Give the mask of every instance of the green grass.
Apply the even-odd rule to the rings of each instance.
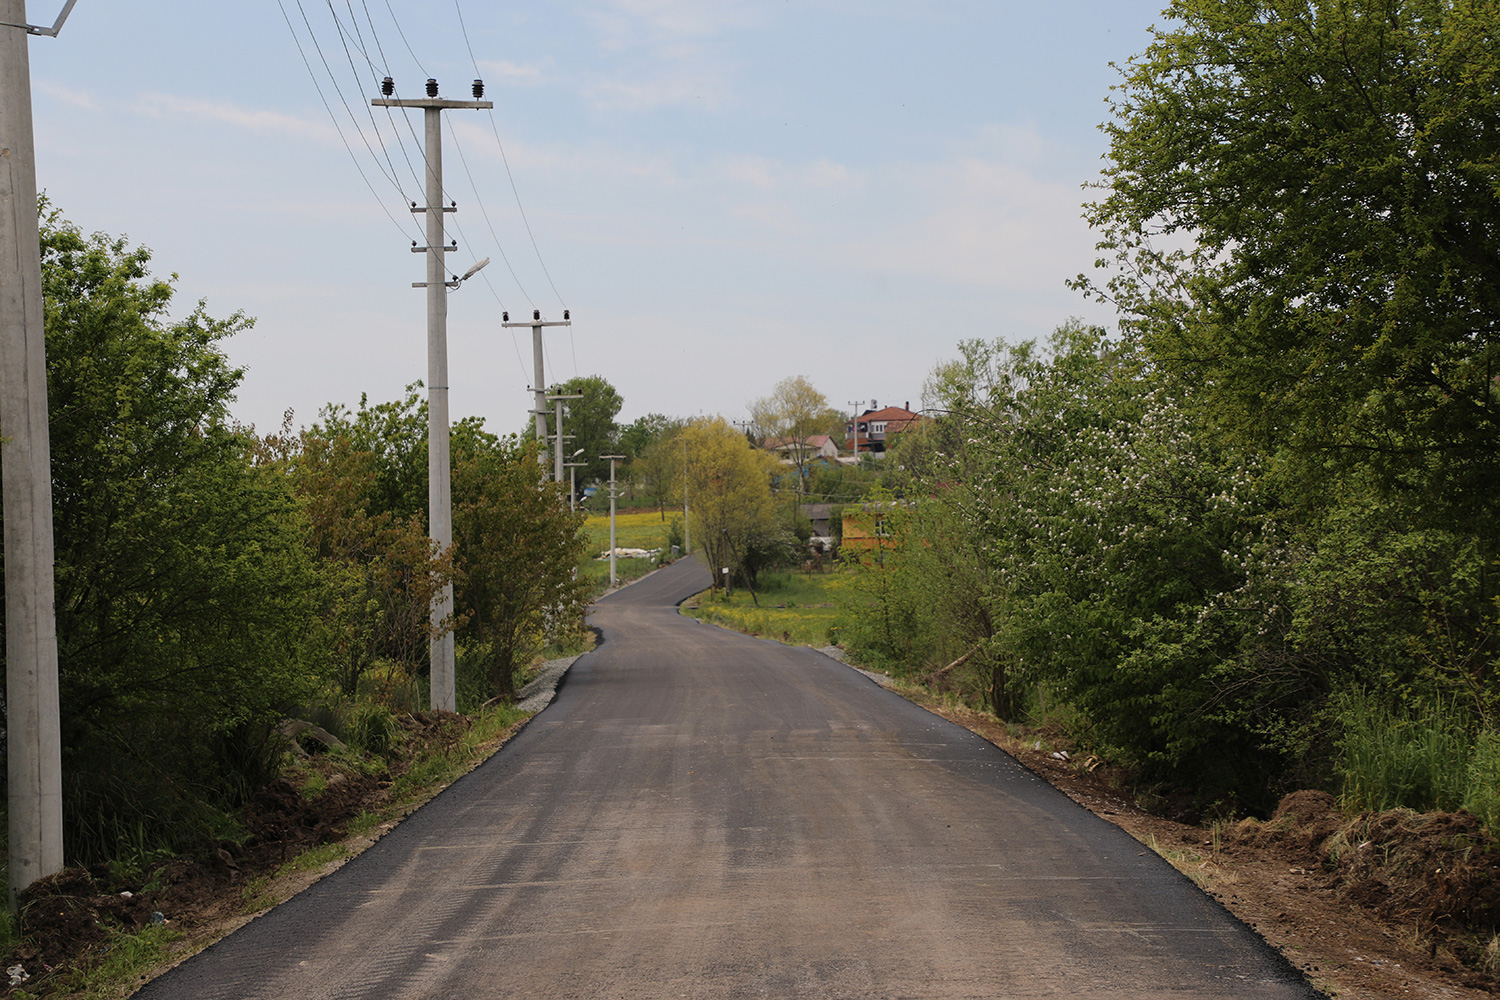
[[[1456,809],[1465,802],[1469,777],[1471,744],[1462,722],[1450,706],[1440,704],[1423,711],[1394,711],[1363,691],[1347,692],[1338,708],[1343,731],[1341,742],[1344,804],[1349,810],[1408,808],[1419,811]]]
[[[357,815],[346,824],[346,831],[349,836],[356,836],[367,832],[378,827],[384,822],[384,818],[377,813],[366,810]]]
[[[666,536],[672,515],[669,511],[665,523],[657,511],[653,510],[616,514],[616,544],[617,548],[666,549]],[[588,541],[584,559],[580,562],[579,571],[582,577],[591,582],[596,592],[601,592],[608,586],[609,568],[608,558],[610,522],[608,512],[589,516],[584,528]],[[633,580],[656,568],[654,560],[616,557],[616,578],[623,583]],[[595,558],[604,553],[606,558]]]
[[[141,974],[159,965],[166,956],[167,946],[180,937],[180,933],[164,925],[148,925],[137,931],[119,934],[110,941],[108,949],[100,960],[75,969],[65,975],[54,992],[82,998],[119,995],[118,990],[122,984],[135,981]],[[14,995],[26,995],[22,989]]]
[[[401,806],[425,802],[445,786],[468,772],[479,761],[481,745],[497,738],[512,726],[530,715],[511,706],[498,705],[487,709],[473,718],[473,724],[450,750],[436,752],[413,763],[409,770],[394,781],[390,791],[390,805],[397,811]]]
[[[747,634],[771,638],[788,644],[821,647],[829,644],[829,631],[839,620],[838,594],[845,585],[845,576],[839,572],[811,573],[787,572],[763,574],[754,599],[747,589],[738,589],[726,599],[722,594],[716,597],[708,590],[684,603],[683,613],[707,622],[724,626]]]
[[[282,874],[295,871],[311,871],[317,869],[330,862],[348,856],[349,850],[345,844],[336,842],[311,848],[298,855],[283,865],[277,874]]]
[[[616,513],[616,543],[618,547],[651,549],[662,548],[666,545],[666,534],[672,518],[671,511],[667,515],[665,522],[656,510]],[[610,519],[607,511],[601,514],[591,514],[586,521],[584,529],[589,541],[587,555],[590,559],[608,550]]]
[[[1376,811],[1403,808],[1422,812],[1466,808],[1491,832],[1500,831],[1500,733],[1490,729],[1471,730],[1471,723],[1452,703],[1395,711],[1365,691],[1346,692],[1339,704],[1339,720],[1342,726],[1340,771],[1343,782],[1343,802],[1346,809]]]

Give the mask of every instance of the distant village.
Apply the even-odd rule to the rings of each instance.
[[[845,424],[843,439],[840,443],[830,435],[818,434],[801,437],[767,438],[760,443],[763,448],[778,453],[785,463],[804,466],[821,461],[855,466],[864,457],[884,459],[888,442],[906,430],[931,420],[910,409],[908,401],[901,406],[890,405],[878,408],[869,408]]]

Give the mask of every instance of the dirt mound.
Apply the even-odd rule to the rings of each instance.
[[[1339,876],[1344,896],[1390,920],[1415,926],[1418,931],[1453,948],[1465,964],[1473,964],[1500,926],[1500,844],[1467,812],[1420,814],[1402,810],[1363,814],[1351,822],[1328,843],[1328,863]]]
[[[1331,817],[1338,818],[1341,814],[1336,798],[1328,792],[1310,790],[1301,790],[1283,797],[1272,816],[1273,822],[1290,817],[1301,825],[1310,825]]]
[[[1301,791],[1285,797],[1268,821],[1243,820],[1227,832],[1227,841],[1300,859],[1346,904],[1369,911],[1384,924],[1409,929],[1432,956],[1442,949],[1469,970],[1465,984],[1487,990],[1500,984],[1490,971],[1495,963],[1486,955],[1500,928],[1500,845],[1468,812],[1420,814],[1405,810],[1363,813],[1350,819],[1339,811],[1336,799],[1325,792]]]
[[[1264,822],[1252,819],[1242,820],[1229,831],[1229,839],[1260,848],[1275,848],[1284,853],[1300,856],[1310,863],[1321,863],[1326,856],[1325,843],[1343,827],[1346,821],[1333,795],[1319,791],[1298,791],[1283,798],[1270,819]]]

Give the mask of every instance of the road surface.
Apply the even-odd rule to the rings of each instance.
[[[770,998],[1317,998],[1280,956],[1158,857],[1040,781],[983,740],[902,700],[813,650],[748,638],[680,617],[673,605],[707,584],[707,572],[685,560],[601,601],[592,612],[604,644],[575,664],[556,700],[500,752],[342,869],[144,988],[142,998],[510,998]]]

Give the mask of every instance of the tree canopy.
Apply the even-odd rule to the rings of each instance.
[[[570,439],[564,443],[564,456],[583,448],[577,460],[586,464],[578,472],[578,482],[608,480],[610,463],[599,456],[615,452],[619,430],[615,418],[624,403],[620,394],[607,379],[598,375],[573,377],[560,386],[563,394],[579,394],[583,398],[565,401],[564,432]]]
[[[749,405],[754,433],[762,446],[779,445],[798,473],[798,491],[802,489],[811,455],[807,446],[808,438],[822,434],[835,435],[844,423],[843,415],[829,406],[826,397],[803,376],[791,376],[780,381],[767,396],[756,399]]]
[[[1187,379],[1222,423],[1268,447],[1285,447],[1378,472],[1388,488],[1422,491],[1432,512],[1485,521],[1500,478],[1500,400],[1495,383],[1500,309],[1500,10],[1484,0],[1175,0],[1164,13],[1178,23],[1158,30],[1146,53],[1130,61],[1112,98],[1111,149],[1102,197],[1089,211],[1105,238],[1099,248],[1117,270],[1102,290],[1124,309],[1127,330],[1141,337],[1155,363]]]
[[[743,576],[753,586],[756,554],[779,539],[782,531],[770,490],[770,480],[778,465],[768,453],[752,448],[744,436],[719,417],[693,421],[681,433],[686,444],[687,476],[693,542],[710,566],[716,587],[722,583],[720,570],[726,568],[737,577]]]
[[[229,422],[227,407],[243,372],[229,363],[220,342],[251,324],[244,315],[213,319],[200,304],[181,320],[168,317],[173,287],[148,273],[149,251],[103,235],[86,236],[54,211],[44,212],[41,233],[51,424],[60,692],[67,853],[71,857],[94,857],[144,824],[179,846],[199,841],[214,821],[212,809],[235,804],[272,765],[278,752],[270,728],[285,705],[313,689],[308,633],[315,613],[313,573],[303,541],[304,516],[280,476],[252,464],[253,438]]]

